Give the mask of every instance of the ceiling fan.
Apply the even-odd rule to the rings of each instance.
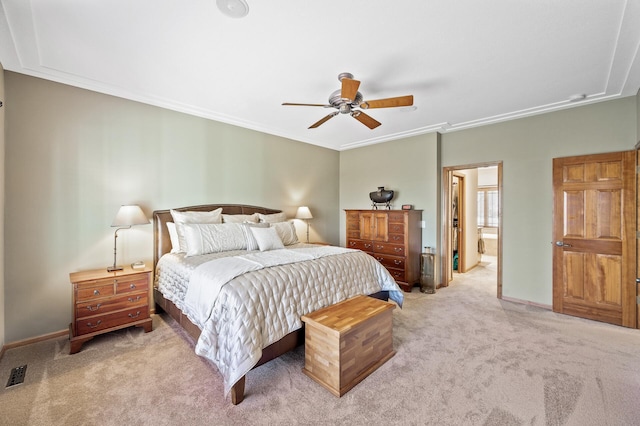
[[[362,109],[400,107],[413,105],[413,95],[404,96],[367,101],[364,101],[362,95],[358,90],[361,81],[353,80],[353,75],[349,73],[342,73],[337,77],[342,84],[341,88],[333,92],[329,97],[329,104],[282,103],[285,106],[317,106],[327,108],[335,108],[339,111],[335,111],[310,126],[309,129],[316,128],[340,113],[345,114],[349,114],[366,126],[373,129],[382,124],[360,110]]]

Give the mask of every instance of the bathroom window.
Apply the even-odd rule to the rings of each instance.
[[[498,227],[498,191],[497,187],[479,187],[477,200],[478,224],[479,227]]]

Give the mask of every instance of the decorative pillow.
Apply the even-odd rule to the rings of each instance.
[[[271,227],[275,228],[278,235],[285,246],[295,244],[299,242],[295,228],[294,223],[289,221],[285,222],[272,223]]]
[[[176,230],[178,235],[179,247],[180,252],[186,252],[186,244],[182,227],[183,224],[215,223],[219,224],[222,223],[222,208],[217,209],[209,212],[191,211],[187,211],[183,212],[174,210],[170,210],[170,212],[176,225]]]
[[[186,252],[185,257],[234,250],[242,250],[246,249],[246,241],[242,224],[229,223],[227,224],[183,224],[184,233],[186,242]]]
[[[267,228],[271,225],[267,223],[243,223],[243,227],[242,227],[245,237],[247,247],[247,251],[258,250],[259,248],[258,244],[251,230],[252,227],[263,228]]]
[[[283,222],[287,220],[286,214],[283,212],[279,212],[281,213],[270,214],[266,215],[258,213],[260,223],[261,222],[272,223]]]
[[[175,223],[171,222],[167,222],[166,225],[168,230],[172,248],[171,249],[170,253],[178,253],[180,252],[180,248],[178,236],[176,227]]]
[[[258,213],[255,213],[251,215],[244,215],[240,214],[238,215],[234,215],[222,214],[223,223],[243,223],[247,222],[252,223],[258,223],[259,219]]]
[[[258,244],[260,251],[264,251],[284,248],[283,244],[275,229],[270,227],[266,228],[250,227],[250,229],[254,236]]]

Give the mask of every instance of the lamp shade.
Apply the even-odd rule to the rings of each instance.
[[[308,207],[306,206],[300,206],[297,211],[295,218],[298,219],[303,219],[307,220],[308,219],[312,219],[313,217]]]
[[[122,205],[118,211],[114,220],[111,226],[116,227],[139,225],[149,224],[150,222],[142,210],[138,205]]]

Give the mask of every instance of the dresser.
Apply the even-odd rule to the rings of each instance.
[[[371,255],[384,265],[402,289],[409,292],[420,280],[420,258],[422,242],[422,230],[420,226],[422,218],[422,210],[346,210],[346,246],[350,248],[359,249]]]
[[[142,269],[133,269],[129,265],[120,271],[107,272],[106,268],[94,270],[75,272],[70,274],[70,279],[72,286],[72,321],[70,325],[70,353],[73,354],[79,351],[84,343],[98,335],[131,326],[143,327],[145,332],[150,332],[152,328],[152,322],[149,309],[152,269],[146,266]]]

